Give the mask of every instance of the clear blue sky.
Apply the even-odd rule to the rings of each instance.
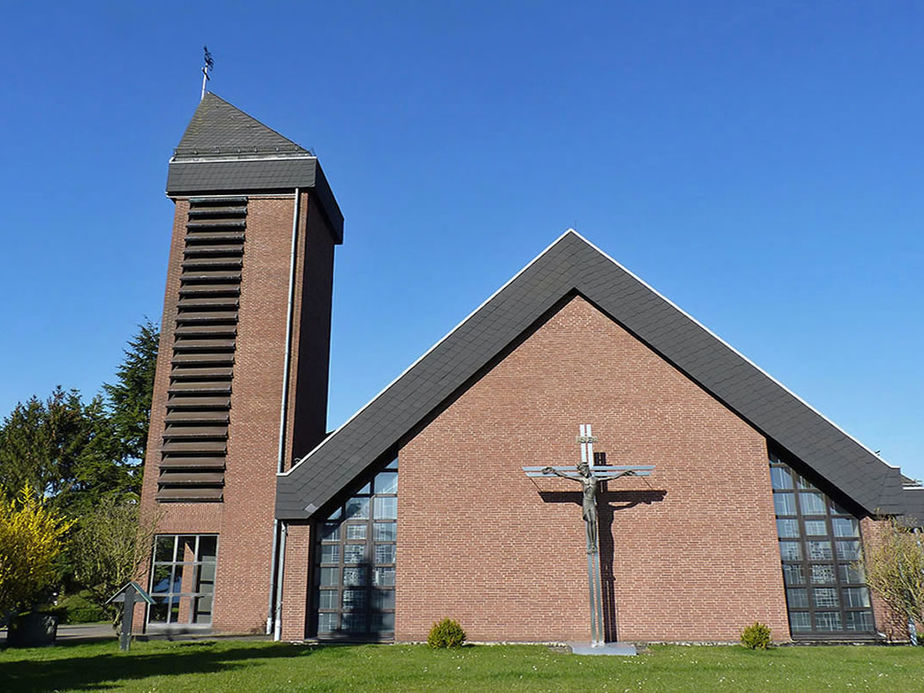
[[[164,195],[167,161],[198,101],[202,44],[208,44],[216,60],[213,91],[318,154],[346,217],[346,238],[336,260],[330,424],[336,427],[570,225],[619,260],[860,440],[914,477],[924,477],[924,236],[924,159],[920,153],[924,112],[924,5],[913,2],[422,2],[350,3],[9,3],[0,32],[2,164],[0,346],[0,417],[34,393],[45,397],[57,383],[91,395],[112,378],[125,342],[145,315],[160,320],[172,208]]]

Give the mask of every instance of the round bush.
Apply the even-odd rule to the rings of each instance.
[[[743,630],[741,634],[741,644],[750,649],[755,649],[766,650],[771,642],[771,629],[766,625],[758,622],[757,621]]]
[[[428,636],[428,645],[433,648],[453,648],[461,646],[467,638],[464,630],[458,622],[448,618],[446,618],[441,621],[434,623]]]

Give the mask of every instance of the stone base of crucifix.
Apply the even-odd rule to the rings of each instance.
[[[592,642],[589,647],[596,654],[635,654],[632,645],[616,647],[614,651],[605,651],[609,646],[605,644],[606,634],[603,605],[602,582],[599,545],[599,527],[597,507],[597,490],[601,481],[628,476],[648,476],[654,466],[611,466],[596,464],[592,446],[597,439],[591,435],[590,424],[580,425],[580,434],[576,440],[581,446],[581,463],[574,467],[568,466],[522,467],[528,477],[557,477],[580,482],[583,490],[582,515],[585,522],[587,563]],[[578,653],[572,645],[572,652]]]

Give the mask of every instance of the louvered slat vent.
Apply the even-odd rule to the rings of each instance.
[[[158,482],[157,500],[164,502],[218,502],[222,500],[236,337],[247,211],[247,198],[190,198],[167,406],[167,412]]]

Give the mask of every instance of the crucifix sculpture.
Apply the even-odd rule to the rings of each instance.
[[[606,466],[604,453],[599,453],[602,465],[596,464],[597,459],[593,451],[593,443],[598,440],[592,434],[590,424],[580,424],[578,439],[581,451],[581,462],[576,467],[568,466],[527,466],[521,467],[528,477],[558,477],[582,483],[582,513],[586,530],[586,546],[591,617],[592,646],[599,647],[605,644],[602,586],[599,553],[599,538],[597,501],[598,489],[600,480],[615,479],[625,476],[647,476],[655,466]]]

